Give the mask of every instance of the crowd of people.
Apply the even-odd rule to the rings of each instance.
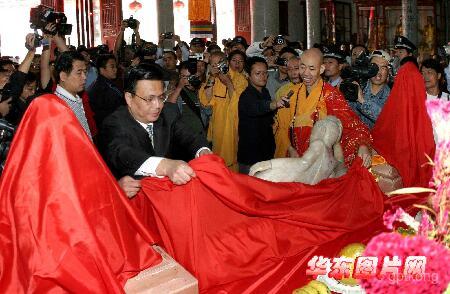
[[[345,165],[350,165],[358,155],[366,168],[371,166],[372,148],[371,131],[374,127],[393,86],[396,72],[404,63],[413,62],[422,75],[427,99],[449,100],[450,78],[448,59],[435,56],[417,63],[416,46],[405,37],[396,37],[393,57],[384,47],[370,53],[364,45],[354,44],[346,52],[344,47],[317,44],[305,50],[300,42],[290,42],[284,35],[270,36],[249,45],[246,39],[240,36],[222,41],[222,47],[211,41],[194,37],[188,44],[173,34],[161,34],[157,44],[140,39],[138,20],[133,29],[133,43],[128,45],[123,41],[124,32],[130,25],[124,20],[112,51],[105,44],[94,48],[68,46],[64,37],[54,33],[56,24],[48,24],[42,42],[42,54],[36,54],[36,34],[26,35],[27,55],[19,65],[4,56],[0,61],[1,118],[14,126],[18,126],[28,106],[35,98],[45,93],[54,93],[71,108],[88,136],[97,147],[111,170],[128,196],[133,197],[139,190],[141,176],[167,176],[176,184],[185,184],[196,174],[186,162],[196,157],[213,153],[223,158],[227,167],[234,171],[247,174],[251,166],[257,162],[283,157],[301,157],[308,147],[312,128],[317,121],[329,115],[335,116],[342,122],[343,130],[341,142]],[[176,45],[168,49],[167,44]]]

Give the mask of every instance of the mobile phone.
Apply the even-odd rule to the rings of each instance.
[[[292,90],[290,90],[287,95],[286,99],[290,99],[290,98],[294,93],[294,91]],[[289,108],[290,106],[290,105],[289,101],[285,101],[284,99],[284,106],[285,108]]]

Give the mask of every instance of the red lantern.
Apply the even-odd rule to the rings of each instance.
[[[136,1],[131,2],[129,5],[129,9],[133,11],[134,13],[141,9],[142,8],[142,4],[139,2],[135,0]]]
[[[180,9],[184,8],[185,4],[182,2],[184,1],[178,0],[173,3],[175,4],[173,4],[176,9]]]

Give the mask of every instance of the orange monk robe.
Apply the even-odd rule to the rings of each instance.
[[[291,82],[280,87],[276,93],[276,99],[277,101],[281,99],[281,97],[286,96],[291,89],[294,93],[290,99],[290,108],[282,108],[278,109],[276,115],[274,119],[274,123],[273,128],[275,140],[276,148],[274,156],[275,158],[279,158],[286,157],[288,148],[291,144],[289,138],[289,128],[292,120],[294,116],[294,112],[296,108],[295,101],[296,103],[296,95],[302,84],[293,84]]]
[[[293,118],[289,125],[293,126],[292,134],[289,138],[293,147],[296,149],[300,156],[305,152],[309,145],[311,130],[316,121],[324,118],[328,115],[336,116],[342,122],[343,128],[341,143],[345,159],[345,163],[349,165],[357,155],[358,149],[361,145],[371,146],[372,140],[369,130],[360,120],[350,107],[340,91],[329,84],[320,79],[312,89],[310,94],[307,97],[306,86],[302,84],[297,92],[291,97],[294,101],[291,105],[294,110]]]
[[[233,94],[231,98],[226,87],[217,77],[213,87],[213,95],[210,101],[206,96],[205,89],[206,84],[202,85],[199,94],[199,99],[203,106],[211,106],[212,110],[212,114],[209,125],[207,139],[212,142],[213,152],[222,157],[225,161],[226,165],[234,171],[238,171],[237,158],[238,132],[238,103],[240,95],[244,91],[248,84],[244,75],[234,71],[230,70],[229,74],[233,83],[234,89]]]

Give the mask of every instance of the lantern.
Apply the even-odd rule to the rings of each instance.
[[[176,9],[180,9],[184,8],[185,4],[182,2],[184,1],[178,0],[173,3],[175,4],[173,4]]]
[[[135,0],[136,1],[131,2],[129,5],[129,9],[135,13],[136,12],[142,8],[142,4],[139,2]]]

